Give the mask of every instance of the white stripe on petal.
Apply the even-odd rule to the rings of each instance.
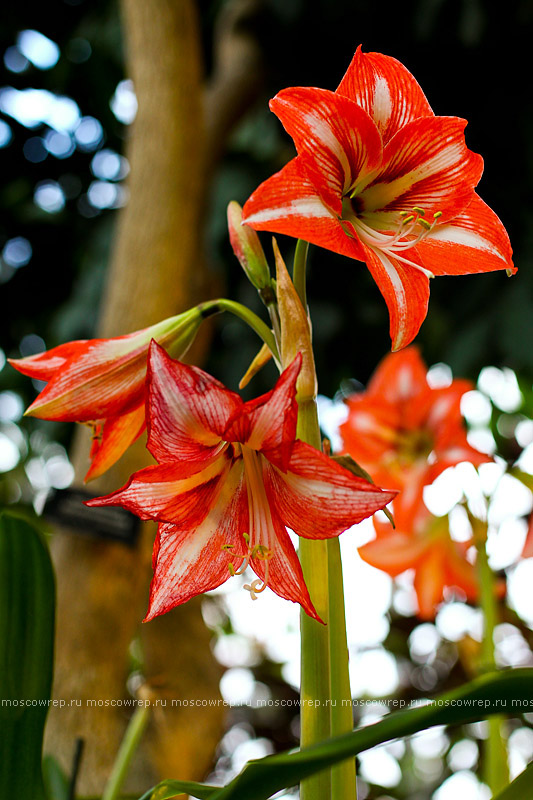
[[[461,161],[464,155],[464,144],[456,143],[445,148],[401,176],[389,182],[378,182],[364,191],[361,197],[366,209],[379,209],[383,208],[408,191],[418,182],[446,169],[449,171],[462,166]],[[438,200],[442,195],[442,190],[437,187],[431,194]],[[387,166],[387,170],[394,169],[394,164]]]
[[[373,248],[374,253],[378,257],[382,264],[392,285],[395,296],[395,301],[398,318],[398,337],[395,342],[395,350],[401,349],[405,339],[405,332],[407,329],[408,308],[404,285],[397,271],[389,260],[383,253],[378,250]]]
[[[344,174],[345,178],[351,175],[350,165],[345,152],[332,130],[330,124],[316,115],[317,114],[311,112],[305,116],[305,122],[323,145],[325,145],[329,150],[339,161]]]
[[[461,227],[456,227],[452,224],[435,227],[428,239],[445,242],[449,242],[487,251],[492,254],[501,257],[503,256],[498,249],[490,242],[477,233]]]
[[[297,199],[284,206],[269,208],[250,214],[246,219],[246,224],[253,226],[253,225],[279,219],[296,216],[300,216],[312,218],[333,218],[333,214],[321,203],[318,197],[314,196],[310,196]]]
[[[383,132],[386,128],[392,112],[392,100],[387,80],[381,76],[377,76],[375,85],[372,111],[371,115],[376,123],[380,132]]]

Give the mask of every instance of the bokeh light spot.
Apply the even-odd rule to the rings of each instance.
[[[114,94],[110,102],[110,106],[113,113],[118,120],[124,124],[131,124],[134,120],[137,112],[138,104],[134,90],[132,81],[128,79],[120,82],[117,86]]]
[[[29,60],[24,56],[16,45],[14,45],[7,48],[4,54],[4,58],[3,58],[6,69],[13,73],[18,74],[22,73],[29,68],[30,64]]]
[[[20,459],[20,453],[15,443],[10,438],[0,431],[0,472],[7,472],[16,467]]]
[[[38,184],[34,193],[34,201],[40,208],[48,213],[57,213],[63,209],[65,205],[65,197],[60,184],[55,181],[43,181]]]
[[[101,123],[93,117],[89,116],[82,118],[74,134],[77,146],[80,150],[89,152],[95,150],[103,139],[103,129]]]
[[[57,62],[60,56],[60,50],[57,44],[41,33],[35,30],[29,29],[20,32],[17,38],[17,45],[21,53],[35,66],[39,69],[44,70],[52,68]]]
[[[79,37],[75,37],[67,44],[66,53],[67,57],[72,63],[79,64],[83,63],[89,59],[92,53],[92,49],[90,44],[86,39]]]
[[[126,159],[110,149],[104,149],[95,154],[91,163],[91,169],[95,177],[102,180],[120,180],[128,174],[129,170],[129,163]]]
[[[7,241],[2,252],[2,258],[8,265],[14,268],[18,268],[28,264],[32,256],[32,248],[30,243],[25,237],[15,237]]]
[[[51,130],[45,135],[44,144],[49,153],[59,159],[63,159],[69,157],[75,151],[75,146],[70,135],[65,132]]]
[[[21,397],[13,391],[4,391],[0,393],[0,422],[15,422],[21,419],[24,409],[24,405]]]
[[[0,148],[6,147],[10,143],[12,139],[12,131],[10,127],[7,123],[0,119]]]
[[[45,160],[48,154],[47,150],[42,139],[39,137],[31,137],[23,144],[23,152],[26,159],[32,163],[39,163]]]

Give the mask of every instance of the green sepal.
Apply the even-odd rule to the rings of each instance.
[[[0,744],[0,798],[30,798],[34,800],[46,800],[41,763],[44,727],[50,701],[53,667],[55,593],[54,576],[47,545],[41,533],[24,519],[3,513],[0,517]]]

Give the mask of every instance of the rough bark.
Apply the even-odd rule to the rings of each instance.
[[[134,82],[139,108],[126,153],[131,165],[129,203],[121,214],[98,335],[108,337],[139,329],[196,303],[203,276],[199,257],[200,213],[205,181],[199,41],[193,0],[123,0],[128,72]],[[61,532],[54,537],[53,552],[58,578],[58,598],[55,697],[82,703],[50,711],[45,749],[55,754],[68,769],[77,736],[86,742],[78,789],[81,794],[101,793],[129,717],[124,708],[91,707],[88,701],[110,701],[125,697],[129,647],[146,609],[153,529],[146,525],[136,549]],[[147,654],[146,675],[149,684],[166,697],[216,697],[220,669],[211,661],[208,633],[201,619],[199,603],[192,603],[143,629],[143,639]],[[147,737],[161,773],[186,778],[203,777],[219,735],[222,709],[212,707],[208,711],[160,708],[154,717]],[[147,463],[147,453],[139,441],[110,472],[90,487],[103,494],[121,485],[133,471]],[[88,445],[86,431],[80,428],[75,447],[74,460],[79,476],[86,472]],[[136,761],[135,788],[145,788],[157,777],[142,755]]]

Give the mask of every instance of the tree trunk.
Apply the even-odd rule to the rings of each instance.
[[[139,107],[127,149],[131,170],[129,182],[130,200],[121,215],[98,334],[106,338],[139,329],[198,303],[203,276],[200,240],[205,171],[199,38],[193,0],[122,0],[128,72],[133,79]],[[125,698],[130,646],[146,610],[153,525],[144,525],[139,545],[132,550],[121,544],[86,539],[63,530],[54,537],[52,548],[57,572],[58,592],[55,698],[66,700],[67,707],[50,710],[45,749],[55,754],[68,770],[77,736],[86,740],[78,790],[82,795],[102,792],[130,714],[122,707],[90,705],[89,701],[105,703]],[[148,685],[168,703],[154,713],[147,737],[129,781],[133,790],[145,789],[157,777],[144,755],[150,749],[161,775],[192,779],[204,776],[220,733],[222,706],[170,708],[172,698],[211,699],[218,697],[219,668],[214,664],[209,647],[210,635],[202,622],[199,600],[143,627],[142,638],[146,654],[145,672]],[[147,452],[138,441],[111,471],[89,487],[104,494],[122,485],[133,471],[149,463]],[[87,470],[88,437],[80,425],[74,449],[74,462],[79,476]]]

